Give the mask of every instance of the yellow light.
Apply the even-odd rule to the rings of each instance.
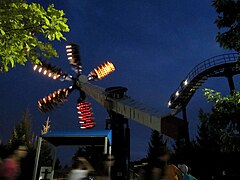
[[[42,70],[42,67],[39,68],[39,74]]]
[[[46,75],[47,74],[47,70],[44,70],[43,74]]]
[[[172,106],[171,105],[171,101],[168,102],[168,107]]]
[[[68,60],[72,60],[73,58],[72,57],[68,57]]]
[[[46,103],[47,102],[46,98],[43,98],[43,102]]]
[[[42,105],[40,101],[38,101],[38,106],[41,107]]]
[[[71,45],[67,45],[66,48],[67,49],[69,49],[73,47]]]
[[[92,71],[95,71],[90,73],[92,74],[96,74],[98,78],[98,79],[102,79],[102,78],[107,76],[109,74],[115,70],[115,68],[113,64],[111,62],[107,61],[106,62],[99,66]]]
[[[71,51],[70,53],[67,53],[67,56],[72,56],[72,55]]]
[[[51,72],[47,75],[50,77],[51,77],[52,73]]]
[[[38,65],[35,65],[33,69],[35,71],[37,69]]]
[[[57,78],[55,74],[53,77],[54,80]]]
[[[179,91],[178,91],[174,94],[177,96],[179,96]]]
[[[186,79],[184,82],[185,87],[188,83],[188,80]]]
[[[72,52],[72,49],[67,49],[66,52]]]

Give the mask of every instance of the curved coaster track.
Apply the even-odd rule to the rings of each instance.
[[[208,59],[195,66],[188,74],[186,77],[180,84],[176,90],[170,97],[169,101],[168,102],[168,106],[169,108],[174,110],[174,114],[176,114],[185,108],[198,88],[209,78],[216,77],[224,76],[228,78],[230,89],[232,93],[234,89],[234,85],[232,77],[237,74],[240,74],[240,66],[238,61],[240,57],[239,53],[231,53],[229,54],[225,54],[216,56]]]

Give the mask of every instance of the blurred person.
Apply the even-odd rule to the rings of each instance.
[[[88,178],[88,174],[91,172],[94,172],[94,168],[91,165],[86,159],[82,157],[79,157],[75,160],[74,161],[72,167],[72,169],[69,174],[68,176],[68,180],[83,180]]]
[[[187,167],[185,164],[181,164],[183,165],[178,165],[178,167],[181,171],[183,174],[183,180],[198,180],[196,178],[189,174],[188,170],[189,171],[188,165]]]
[[[182,180],[183,178],[182,172],[173,164],[169,164],[170,155],[169,151],[165,150],[166,151],[162,150],[162,151],[152,170],[152,180]]]
[[[16,180],[20,173],[20,160],[26,157],[27,153],[27,149],[26,146],[19,146],[19,148],[18,149],[14,151],[14,153],[7,158],[3,160],[3,161],[0,168],[0,179],[3,180]]]
[[[105,155],[104,168],[104,174],[101,178],[101,180],[107,180],[111,179],[112,172],[111,172],[115,162],[115,157],[112,155]]]
[[[166,169],[166,173],[165,178],[164,180],[183,180],[183,176],[181,170],[177,168],[174,164],[169,164]]]
[[[164,178],[166,174],[166,170],[168,161],[170,157],[169,152],[164,148],[162,149],[160,149],[160,153],[159,157],[154,160],[152,169],[151,174],[151,179],[154,180],[160,180],[164,179]],[[148,177],[145,177],[145,179],[148,179]]]

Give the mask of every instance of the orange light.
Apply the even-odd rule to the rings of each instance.
[[[58,79],[61,75],[61,69],[56,68],[56,67],[51,65],[51,64],[42,63],[42,65],[34,65],[33,69],[34,71],[38,70],[38,72],[44,74],[42,75],[47,75],[48,77],[52,77],[54,79]]]
[[[47,103],[47,102],[46,98],[43,98],[43,102],[46,103]]]
[[[93,70],[90,74],[90,75],[94,75],[92,76],[96,75],[98,79],[101,79],[105,77],[109,74],[115,70],[115,68],[113,64],[114,63],[112,63],[108,61],[105,62]]]
[[[38,101],[38,106],[41,107],[42,105],[40,101]]]

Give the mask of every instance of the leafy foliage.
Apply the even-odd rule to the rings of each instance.
[[[29,4],[24,0],[1,0],[0,5],[0,71],[8,71],[9,67],[13,67],[17,64],[24,65],[26,61],[30,61],[34,63],[39,63],[41,56],[47,57],[58,56],[57,52],[52,46],[51,41],[56,40],[66,40],[62,33],[70,31],[68,25],[66,24],[67,20],[64,16],[63,10],[59,10],[55,9],[53,4],[49,5],[46,11],[40,4],[34,3]]]
[[[238,169],[236,169],[235,165],[240,159],[239,153],[236,149],[232,148],[234,144],[230,144],[227,147],[225,143],[221,138],[221,129],[225,129],[224,117],[216,115],[215,111],[209,112],[211,113],[206,113],[202,110],[200,110],[199,115],[200,124],[198,128],[198,135],[195,150],[191,152],[196,155],[191,158],[195,161],[192,167],[195,174],[197,176],[201,179],[211,179],[213,176],[217,179],[223,178],[228,179],[238,179],[240,175]],[[223,171],[227,174],[223,177]]]
[[[240,39],[239,41],[240,33],[240,1],[228,0],[213,0],[213,4],[212,4],[215,8],[217,13],[219,14],[216,20],[215,21],[216,26],[222,31],[218,32],[218,33],[216,38],[218,43],[219,42],[221,47],[228,49],[234,50],[238,52],[240,52]]]
[[[215,92],[214,90],[206,89],[205,88],[204,93],[204,94],[208,100],[209,101],[214,103],[214,105],[212,109],[212,113],[209,114],[207,120],[208,127],[209,129],[208,130],[212,133],[211,136],[216,136],[215,142],[217,139],[217,141],[220,146],[221,150],[225,152],[240,151],[240,92],[234,92],[233,96],[227,96],[223,97],[220,92]]]

